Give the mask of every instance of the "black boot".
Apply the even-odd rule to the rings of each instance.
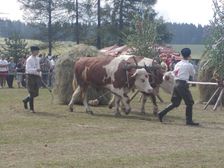
[[[34,98],[32,97],[30,97],[30,102],[29,100],[30,107],[30,111],[33,113],[35,113],[34,108]]]
[[[192,106],[187,106],[186,109],[186,125],[193,126],[197,126],[200,124],[198,123],[193,122],[192,117]]]
[[[30,99],[29,95],[27,98],[23,99],[24,108],[27,109],[28,109],[27,103],[28,103]]]
[[[170,105],[160,112],[158,114],[159,121],[162,122],[163,117],[171,110],[176,107],[172,104],[170,104]]]

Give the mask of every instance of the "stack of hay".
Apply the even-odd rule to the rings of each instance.
[[[55,71],[55,77],[54,94],[56,94],[58,98],[59,104],[68,104],[70,101],[73,91],[72,83],[74,76],[74,62],[77,58],[82,57],[86,57],[86,56],[90,57],[99,55],[98,51],[95,47],[82,44],[78,45],[76,45],[64,56],[60,57],[56,64]],[[111,94],[104,94],[107,93],[107,89],[97,90],[93,88],[89,88],[88,93],[88,100],[93,100],[99,98],[99,104],[103,105],[108,104],[109,100],[110,100]],[[80,97],[74,101],[77,104],[82,104],[82,96],[78,96]]]
[[[217,82],[215,78],[214,80],[214,75],[215,67],[211,67],[211,66],[206,64],[207,60],[208,59],[202,59],[200,63],[199,70],[198,81],[207,82]],[[217,88],[217,86],[211,85],[199,85],[200,98],[201,102],[208,102],[208,101],[211,97]],[[215,104],[218,98],[218,94],[219,96],[218,92],[217,94],[213,99],[211,102],[211,104]],[[222,103],[224,103],[224,99],[223,98]]]

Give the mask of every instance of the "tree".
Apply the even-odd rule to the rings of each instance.
[[[101,29],[101,0],[97,0],[97,48],[100,49],[101,47],[101,35],[100,37]]]
[[[118,44],[121,45],[124,43],[124,38],[123,34],[125,33],[127,29],[126,28],[130,26],[130,22],[131,22],[133,17],[137,14],[140,14],[144,13],[144,10],[147,10],[152,8],[150,7],[156,3],[156,0],[113,0],[113,6],[112,19],[113,23],[112,24],[119,30],[118,33]]]
[[[21,38],[19,34],[15,33],[14,33],[10,36],[12,37],[6,38],[4,39],[4,43],[6,44],[2,45],[3,50],[1,51],[1,55],[2,54],[7,57],[10,58],[8,57],[13,57],[16,63],[17,61],[18,63],[18,59],[25,56],[29,53],[29,51],[27,47],[27,43],[26,40]]]
[[[209,61],[207,66],[208,68],[213,67],[215,72],[213,72],[217,74],[222,78],[224,78],[224,36],[223,37],[224,31],[224,5],[222,1],[220,0],[213,0],[214,5],[215,9],[214,14],[214,19],[215,20],[211,21],[210,31],[210,35],[207,42],[208,58]]]
[[[138,14],[134,19],[131,32],[127,37],[126,41],[127,45],[131,47],[133,50],[133,54],[146,57],[153,58],[155,55],[154,45],[156,44],[157,33],[156,28],[156,24],[154,23],[149,21],[145,15],[144,18],[141,18]]]
[[[129,46],[133,48],[134,54],[141,56],[148,57],[152,58],[156,56],[156,52],[155,47],[156,44],[163,44],[170,41],[171,39],[171,35],[167,29],[167,28],[164,22],[161,18],[159,19],[154,19],[154,15],[152,18],[153,10],[148,10],[144,12],[143,16],[139,14],[136,15],[132,22],[131,29],[127,36],[126,35],[127,39],[126,42]]]
[[[26,20],[31,20],[34,22],[45,23],[47,26],[48,47],[48,48],[50,56],[52,53],[52,43],[53,39],[52,28],[52,23],[53,23],[63,18],[65,13],[63,8],[61,8],[61,5],[62,1],[58,0],[18,0],[22,5],[26,13]]]
[[[204,53],[200,62],[200,68],[198,80],[201,81],[210,81],[214,82],[221,81],[224,79],[224,37],[224,6],[223,1],[219,0],[213,0],[214,8],[214,19],[211,23],[209,31],[210,31],[208,40],[207,41],[207,46],[206,44],[207,51]],[[207,102],[211,97],[214,93],[217,88],[213,86],[209,85],[200,85],[199,87],[200,93],[200,97],[202,102]],[[211,103],[215,103],[218,98],[219,94],[216,94]],[[222,99],[221,102],[224,103],[224,99]]]

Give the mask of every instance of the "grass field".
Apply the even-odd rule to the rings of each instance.
[[[139,104],[137,99],[132,103],[133,111],[129,116],[122,114],[122,117],[116,118],[113,112],[106,107],[97,107],[93,108],[95,115],[91,116],[85,113],[82,106],[76,106],[76,112],[70,113],[67,106],[51,104],[51,97],[45,89],[40,89],[40,95],[36,100],[36,109],[37,113],[33,114],[23,109],[21,101],[27,94],[26,89],[0,89],[0,167],[3,168],[152,168],[223,168],[224,162],[224,113],[220,109],[213,113],[210,106],[206,112],[202,110],[203,105],[197,103],[194,107],[194,120],[200,122],[201,127],[195,127],[185,126],[185,117],[184,110],[185,106],[183,105],[171,112],[164,118],[165,122],[164,124],[159,123],[157,118],[152,115],[152,107],[150,101],[146,104],[147,115],[144,116],[139,114]],[[166,102],[158,105],[161,110],[168,104],[169,96],[163,93],[160,93]],[[197,88],[191,88],[196,103],[198,99],[198,92]]]

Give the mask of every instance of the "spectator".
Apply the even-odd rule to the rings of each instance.
[[[8,66],[8,70],[7,83],[9,88],[13,88],[13,82],[16,70],[16,65],[14,61],[14,58],[12,57],[9,58]]]
[[[7,60],[4,59],[4,57],[0,57],[0,88],[3,88],[5,84],[6,79],[8,72],[8,64]]]
[[[42,56],[44,57],[40,58],[40,67],[41,71],[42,83],[42,87],[47,87],[45,86],[49,84],[49,81],[48,83],[50,70],[51,67],[50,62],[46,56]]]
[[[55,70],[54,72],[55,66],[55,61],[56,57],[54,56],[53,56],[50,61],[50,68],[49,81],[49,87],[52,87],[54,82],[54,78]]]
[[[18,88],[21,88],[19,87],[24,86],[24,87],[26,86],[22,84],[25,83],[23,81],[25,77],[24,78],[25,74],[24,76],[25,70],[25,58],[20,58],[18,61],[17,65],[16,66],[16,73],[17,71],[16,77]]]

